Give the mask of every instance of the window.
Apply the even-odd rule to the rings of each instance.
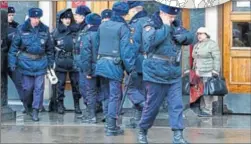
[[[232,41],[233,47],[251,47],[251,23],[249,22],[233,22],[232,37]]]
[[[240,0],[236,1],[238,0],[233,0],[232,3],[232,11],[239,12],[250,12],[251,10],[251,1],[249,0]]]

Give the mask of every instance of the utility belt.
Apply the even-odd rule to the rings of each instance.
[[[21,53],[26,56],[34,60],[40,59],[44,57],[46,55],[44,54],[32,54],[27,52],[23,52],[19,51],[18,53]]]
[[[154,59],[164,60],[162,61],[167,61],[172,64],[177,64],[176,59],[176,57],[172,56],[171,57],[163,55],[161,55],[154,54],[150,57]]]
[[[97,60],[101,59],[101,58],[109,60],[111,60],[115,63],[113,64],[119,65],[117,64],[122,64],[122,61],[120,57],[112,56],[98,55]]]

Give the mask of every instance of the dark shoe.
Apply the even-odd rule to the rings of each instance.
[[[123,135],[124,134],[124,130],[117,126],[116,123],[116,119],[112,118],[108,118],[107,128],[106,135],[107,136],[112,136]]]
[[[95,109],[90,109],[91,108],[89,108],[88,112],[89,110],[88,117],[84,119],[82,119],[82,123],[89,123],[93,124],[97,123],[95,112]]]
[[[128,123],[127,128],[131,128],[135,129],[137,127],[138,123],[138,120],[137,122],[135,118],[131,118],[129,124]]]
[[[77,115],[76,118],[79,119],[83,119],[87,116],[83,114],[79,115]]]
[[[204,111],[200,111],[200,114],[199,112],[198,117],[212,117],[212,115],[211,114]]]
[[[35,121],[39,121],[38,115],[39,111],[38,109],[33,109],[32,116],[32,120]]]
[[[141,143],[148,143],[147,136],[147,130],[145,130],[141,128],[140,127],[138,134],[138,142]]]
[[[79,105],[79,99],[75,99],[74,101],[75,113],[78,114],[82,114],[82,112]]]
[[[103,116],[102,122],[106,123],[104,122],[106,122],[106,118],[104,117]]]
[[[82,119],[82,123],[86,123],[93,124],[97,123],[96,116],[92,117],[89,117]]]
[[[28,107],[28,105],[26,104],[22,105],[24,106],[25,112],[23,112],[30,116],[32,116],[32,108]]]
[[[25,108],[22,108],[21,111],[24,115],[26,112]]]
[[[173,139],[173,143],[176,144],[188,144],[188,143],[183,137],[183,131],[181,130],[174,130],[173,133],[174,131]]]
[[[63,101],[58,101],[57,113],[58,112],[60,114],[64,114],[65,110],[64,108]]]
[[[44,106],[41,106],[43,107],[39,109],[39,112],[45,112],[46,111]]]
[[[141,109],[142,111],[143,106],[141,107],[137,107],[137,109],[134,109],[134,118],[131,118],[130,121],[129,125],[127,125],[127,127],[132,128],[136,128],[141,118],[142,113]]]

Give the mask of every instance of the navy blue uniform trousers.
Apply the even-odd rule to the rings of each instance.
[[[104,96],[104,99],[107,99],[107,96],[109,96],[108,100],[109,98],[108,108],[104,110],[104,115],[109,117],[112,118],[117,119],[118,117],[118,112],[121,101],[122,93],[122,83],[119,81],[113,80],[111,79],[101,78],[101,92]],[[107,115],[106,113],[107,110]]]
[[[13,82],[15,86],[19,96],[20,99],[23,103],[23,96],[22,81],[22,75],[18,69],[14,71],[13,72],[9,71],[9,75]]]
[[[102,78],[101,76],[100,81],[100,90],[99,94],[103,101],[109,101],[109,80],[105,78]],[[103,105],[103,113],[105,117],[108,115],[108,105],[106,106],[107,105]]]
[[[38,109],[40,108],[42,103],[43,103],[44,87],[45,75],[35,76],[22,75],[22,79],[23,97],[23,102],[27,104],[29,104],[31,99],[30,96],[33,95],[33,99],[32,106],[33,109]]]
[[[92,77],[91,79],[87,79],[86,77],[85,82],[86,98],[86,102],[87,106],[91,109],[95,109],[96,105],[96,101],[98,93],[97,92],[97,81],[96,77]]]
[[[57,75],[59,82],[58,80],[57,89],[57,100],[63,101],[65,96],[64,94],[66,78],[67,76],[67,72],[61,72],[57,71],[56,74]],[[79,73],[77,72],[69,72],[69,77],[71,82],[72,92],[74,100],[79,100],[81,97],[81,95],[79,91]]]
[[[171,84],[163,84],[148,82],[146,82],[146,86],[147,94],[146,100],[141,119],[139,125],[139,127],[146,130],[152,127],[153,124],[159,111],[159,109],[165,97],[167,97],[168,106],[169,122],[171,128],[173,129],[177,129],[181,130],[184,129],[183,116],[183,111],[182,90],[182,83],[181,78],[179,81]]]
[[[85,83],[86,81],[86,75],[84,73],[80,72],[79,73],[79,91],[80,93],[83,98],[83,104],[87,105],[87,104],[86,96],[87,98],[86,94],[87,96],[86,91]]]
[[[142,75],[139,75],[136,81],[135,79],[134,81],[129,83],[128,86],[128,88],[127,95],[130,101],[135,105],[140,104],[140,103],[145,102],[145,94],[146,94],[145,90],[145,86],[144,84]]]

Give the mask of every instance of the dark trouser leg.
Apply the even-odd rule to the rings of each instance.
[[[52,112],[56,112],[57,110],[57,85],[55,84],[53,85],[52,86],[52,96],[50,100],[49,106],[49,110],[47,111]]]
[[[103,103],[102,101],[103,105],[102,103],[103,109],[103,113],[104,117],[107,117],[108,113],[109,96],[109,80],[104,78],[101,78],[100,81],[101,85],[100,86],[100,94],[101,94],[103,98]]]
[[[23,75],[22,76],[22,80],[23,96],[23,104],[27,114],[30,115],[31,115],[30,110],[28,106],[31,103],[33,102],[30,100],[34,99],[30,97],[33,97],[33,95],[35,79],[33,76]]]
[[[128,91],[127,93],[129,100],[133,103],[134,113],[134,117],[130,119],[130,124],[128,126],[135,129],[138,124],[138,122],[140,119],[142,112],[145,101],[145,90],[144,86],[143,79],[142,75],[139,75],[138,79],[129,83],[128,87]]]
[[[116,121],[118,117],[118,111],[121,99],[122,90],[122,86],[121,82],[114,80],[109,79],[109,97],[108,112],[108,116],[107,121],[108,119],[108,124],[106,134],[108,136],[113,136],[120,135],[124,133],[125,132],[116,125]]]
[[[1,106],[5,106],[8,105],[8,95],[7,97],[8,89],[8,79],[7,72],[1,72]]]
[[[34,84],[33,99],[32,107],[33,107],[32,119],[35,121],[36,121],[40,120],[38,118],[38,113],[40,108],[43,101],[44,89],[44,75],[40,75],[42,76],[35,76],[34,79]]]
[[[159,84],[150,82],[146,82],[147,98],[146,96],[145,106],[144,106],[140,122],[139,123],[139,128],[138,141],[141,143],[147,143],[147,132],[149,128],[151,128],[157,115],[159,111],[160,106],[164,99],[165,95],[165,87],[163,84]]]
[[[18,69],[17,70],[13,72],[9,72],[9,75],[13,82],[16,88],[19,95],[20,100],[23,101],[23,96],[22,81],[22,75]]]
[[[82,97],[83,97],[83,102],[85,106],[86,104],[86,94],[85,81],[86,77],[84,73],[80,72],[79,73],[79,91]]]
[[[79,105],[79,100],[81,97],[81,95],[79,91],[79,73],[77,72],[71,72],[69,73],[71,82],[72,90],[72,91],[74,102],[75,113],[77,114],[81,114],[82,113]]]
[[[183,115],[183,110],[182,91],[182,84],[181,80],[177,82],[169,85],[167,91],[168,89],[167,97],[168,105],[169,123],[171,127],[174,132],[173,143],[187,143],[183,137],[183,133],[182,132],[184,128]]]
[[[90,123],[94,123],[98,122],[96,120],[96,113],[95,115],[96,110],[96,106],[97,90],[97,85],[96,81],[97,82],[95,77],[94,77],[90,79],[86,79],[86,86],[85,84],[86,88],[86,92],[87,96],[86,98],[87,100],[88,116],[89,114],[88,118],[83,120],[83,122]]]
[[[57,78],[58,76],[57,91],[56,89],[57,93],[57,110],[59,114],[64,114],[64,96],[65,98],[64,92],[65,88],[65,84],[67,73],[68,72],[56,72]]]

